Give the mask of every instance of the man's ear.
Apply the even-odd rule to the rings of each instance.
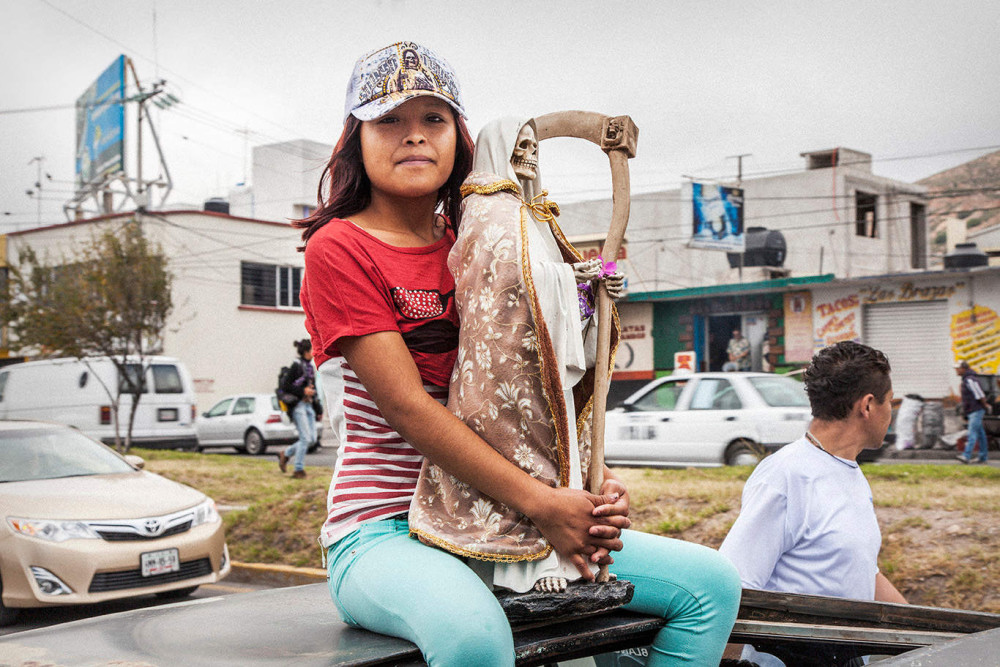
[[[873,402],[876,402],[875,396],[869,393],[860,398],[856,404],[860,417],[867,418],[871,416]]]

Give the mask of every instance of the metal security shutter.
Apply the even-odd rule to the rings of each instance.
[[[908,393],[918,393],[925,398],[940,398],[948,394],[950,382],[954,375],[949,326],[948,301],[942,300],[916,303],[900,303],[869,305],[863,307],[863,337],[866,344],[882,351],[888,356],[892,369],[893,391],[898,398]]]

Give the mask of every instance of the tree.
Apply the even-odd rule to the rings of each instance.
[[[40,356],[93,357],[108,357],[117,368],[119,379],[115,386],[104,386],[112,405],[116,449],[128,452],[136,412],[145,387],[150,355],[162,348],[162,335],[173,306],[171,297],[172,277],[163,250],[145,235],[139,219],[132,219],[117,227],[95,233],[89,242],[61,256],[60,261],[50,264],[28,246],[20,251],[17,264],[9,270],[7,299],[0,303],[0,317],[7,325],[12,348],[17,345]],[[123,394],[132,397],[124,441],[121,436],[119,408]]]

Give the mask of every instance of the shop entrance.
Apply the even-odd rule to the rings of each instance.
[[[742,330],[742,316],[739,314],[710,316],[708,320],[708,335],[707,354],[709,371],[721,371],[723,365],[728,359],[727,350],[728,344],[734,330]]]
[[[708,371],[722,371],[723,364],[728,360],[727,348],[734,330],[740,330],[743,336],[750,342],[751,350],[751,370],[757,371],[761,370],[761,347],[766,336],[767,324],[766,314],[761,313],[744,313],[740,314],[718,315],[708,317],[708,342],[707,347]]]

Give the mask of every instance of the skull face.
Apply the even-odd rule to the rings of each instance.
[[[516,140],[510,163],[519,180],[530,181],[534,180],[537,175],[538,144],[534,129],[529,123],[521,128]]]

